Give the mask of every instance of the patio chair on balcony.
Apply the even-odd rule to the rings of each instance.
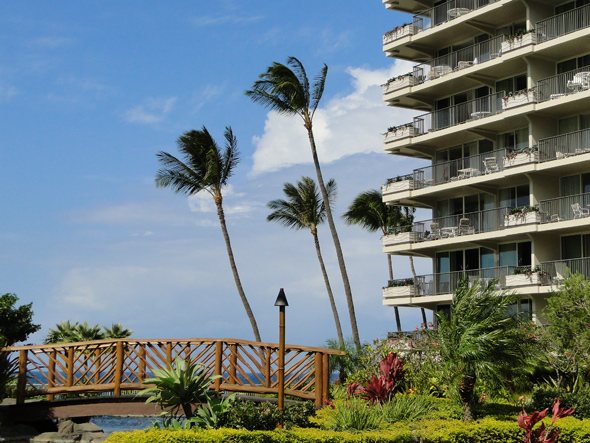
[[[434,222],[430,224],[431,232],[429,236],[429,239],[434,240],[440,239],[441,237],[441,231],[438,223]]]
[[[577,93],[578,91],[590,89],[590,72],[579,72],[573,76],[573,80],[568,80],[567,84],[567,88],[572,90]]]
[[[590,210],[588,209],[582,208],[580,204],[579,203],[575,203],[571,205],[572,210],[574,214],[574,219],[579,218],[584,218],[590,216]]]
[[[483,161],[485,169],[485,174],[489,174],[497,172],[501,171],[500,170],[497,161],[498,160],[494,157],[489,157],[491,158],[485,158]]]
[[[565,280],[568,271],[567,264],[563,262],[557,262],[554,264],[555,270],[555,276],[553,280],[559,283],[563,282]]]
[[[470,220],[467,218],[461,218],[459,222],[458,233],[460,235],[468,235],[473,234],[475,233],[475,229],[471,224]]]

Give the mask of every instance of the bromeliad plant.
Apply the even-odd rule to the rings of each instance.
[[[361,383],[353,383],[348,387],[347,392],[349,398],[356,394],[371,404],[382,404],[389,401],[394,394],[401,391],[405,375],[404,363],[402,359],[398,357],[396,353],[392,352],[383,359],[380,363],[381,377],[374,375],[370,378],[363,389]]]
[[[533,429],[537,423],[541,422],[546,417],[548,409],[544,409],[543,411],[535,411],[529,416],[523,408],[523,412],[518,415],[518,425],[525,430],[526,435],[523,439],[524,443],[556,443],[559,436],[559,431],[553,427],[557,419],[573,415],[575,408],[570,409],[560,408],[558,399],[556,399],[553,404],[552,409],[552,424],[547,428],[543,422],[537,429]]]
[[[155,402],[166,411],[162,414],[170,414],[175,417],[177,417],[181,408],[187,420],[191,420],[194,415],[193,405],[205,403],[209,398],[207,394],[212,381],[220,377],[219,375],[211,377],[207,374],[206,369],[201,365],[193,365],[179,358],[167,369],[161,369],[153,371],[155,377],[144,380],[142,384],[151,384],[155,386],[140,391],[137,395],[150,395],[146,402],[147,403]]]

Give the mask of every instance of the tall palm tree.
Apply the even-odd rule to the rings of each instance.
[[[509,307],[518,300],[515,294],[499,293],[495,288],[495,283],[485,284],[477,281],[469,287],[467,279],[463,279],[459,284],[451,302],[450,314],[435,313],[437,327],[427,331],[432,347],[436,352],[444,373],[448,376],[463,405],[465,422],[475,419],[474,407],[476,400],[474,390],[478,378],[487,378],[491,381],[501,382],[503,373],[508,367],[522,367],[532,349],[532,336],[525,334],[522,325],[523,317],[509,315]]]
[[[239,153],[237,145],[237,140],[229,126],[225,129],[224,136],[226,141],[225,147],[222,151],[204,125],[201,130],[192,130],[179,137],[177,141],[178,149],[184,157],[184,161],[180,160],[166,152],[159,152],[157,156],[162,168],[156,174],[155,182],[158,187],[169,187],[175,192],[191,196],[202,191],[209,193],[215,202],[222,232],[224,238],[231,267],[238,292],[251,324],[256,341],[261,341],[257,324],[249,303],[244,292],[236,266],[224,215],[222,190],[227,184],[235,168],[239,162]]]
[[[44,344],[48,344],[66,342],[71,342],[75,340],[70,339],[74,336],[74,332],[78,327],[78,322],[73,323],[68,320],[60,322],[56,325],[55,329],[50,328],[46,336],[43,341]]]
[[[245,92],[252,100],[283,115],[297,115],[302,118],[304,127],[307,132],[318,182],[326,210],[326,216],[333,240],[341,273],[348,306],[353,338],[357,347],[361,347],[357,324],[353,298],[341,246],[329,203],[329,198],[322,175],[313,132],[313,118],[323,94],[328,68],[325,64],[311,86],[302,63],[296,57],[289,57],[286,65],[274,62],[265,73],[261,74],[251,89]]]
[[[343,220],[350,225],[356,224],[360,226],[369,232],[374,232],[381,231],[382,235],[388,235],[393,228],[404,224],[403,216],[400,207],[389,205],[383,202],[382,195],[378,190],[371,190],[360,193],[353,201],[346,212],[342,216]],[[402,331],[398,306],[394,306],[396,325],[398,332]],[[393,281],[393,271],[391,255],[387,254],[389,274],[389,279]]]
[[[404,206],[402,208],[403,214],[402,225],[411,229],[414,222],[416,209],[415,207],[410,207]],[[417,276],[414,265],[413,256],[409,254],[408,259],[409,257],[410,266],[414,282],[417,282]],[[422,317],[423,327],[426,328],[428,324],[427,321],[426,313],[424,308],[420,308]]]
[[[298,230],[308,228],[313,236],[318,259],[325,283],[334,318],[337,333],[340,344],[344,345],[344,338],[337,309],[331,287],[322,256],[317,230],[318,226],[326,220],[326,208],[313,179],[309,177],[303,177],[296,185],[285,183],[283,189],[287,200],[279,199],[270,201],[267,205],[273,212],[267,217],[267,221],[275,221],[287,227]],[[335,180],[331,179],[326,186],[330,204],[334,201],[337,192]]]

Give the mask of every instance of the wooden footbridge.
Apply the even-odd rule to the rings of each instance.
[[[153,377],[153,370],[169,367],[177,358],[204,366],[210,376],[221,375],[211,383],[211,389],[220,392],[235,392],[257,394],[278,394],[278,362],[279,344],[227,339],[198,339],[156,340],[116,339],[87,342],[12,347],[7,349],[18,368],[15,409],[22,410],[33,408],[33,403],[24,401],[29,397],[46,396],[47,401],[41,402],[55,409],[58,404],[64,407],[84,404],[84,415],[103,415],[105,408],[126,405],[123,409],[125,414],[133,413],[128,403],[136,403],[138,408],[145,414],[145,398],[136,399],[135,393],[149,386],[141,383],[147,378]],[[314,401],[319,408],[329,396],[329,355],[343,355],[341,351],[301,346],[287,345],[285,349],[285,394],[303,399]],[[53,410],[49,415],[62,416]]]

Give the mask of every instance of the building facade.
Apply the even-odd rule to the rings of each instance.
[[[419,0],[382,0],[387,9],[408,13],[408,22],[384,34],[383,47],[387,56],[415,62],[412,72],[390,79],[383,86],[384,100],[391,106],[409,108],[421,113],[409,123],[387,129],[383,146],[388,153],[427,160],[425,166],[389,179],[382,189],[385,203],[423,208],[433,211],[430,220],[416,220],[412,227],[384,237],[384,252],[394,255],[409,255],[432,258],[432,274],[391,281],[383,291],[384,305],[422,307],[434,310],[447,310],[459,280],[497,280],[499,288],[517,292],[522,298],[514,308],[541,325],[546,299],[570,271],[590,275],[590,0]]]

